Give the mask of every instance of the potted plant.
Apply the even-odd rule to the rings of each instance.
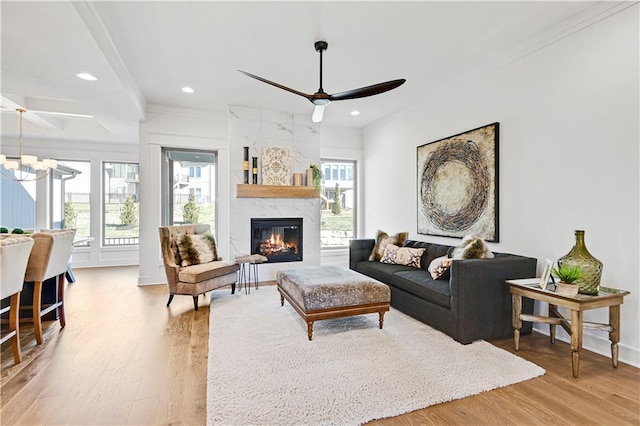
[[[565,264],[559,264],[557,268],[553,268],[552,274],[561,281],[557,284],[557,293],[574,296],[578,293],[578,285],[574,282],[583,277],[582,269],[578,266]]]
[[[322,173],[319,167],[315,164],[311,164],[310,167],[312,171],[312,175],[313,185],[316,189],[320,189],[322,181]]]

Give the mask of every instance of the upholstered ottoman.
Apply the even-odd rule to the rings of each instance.
[[[278,271],[276,276],[277,286],[283,307],[285,298],[307,323],[308,339],[312,341],[313,325],[314,321],[319,320],[372,313],[379,313],[379,329],[383,327],[384,313],[389,310],[390,302],[390,290],[388,286],[376,280],[349,269],[333,266],[312,266]]]

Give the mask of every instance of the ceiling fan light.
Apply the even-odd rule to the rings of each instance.
[[[321,122],[323,118],[324,110],[325,105],[319,105],[317,103],[314,109],[312,117],[312,121],[315,123],[319,123]]]

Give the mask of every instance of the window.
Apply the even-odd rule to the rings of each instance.
[[[324,170],[324,177],[321,188],[321,248],[340,248],[348,246],[350,240],[355,238],[356,223],[355,192],[355,182],[354,175],[355,161],[329,160],[321,160],[321,170]]]
[[[139,243],[139,227],[138,223],[139,201],[139,192],[138,163],[123,163],[103,162],[103,245],[107,246],[120,245],[135,245]]]
[[[91,163],[87,161],[64,161],[58,165],[55,173],[52,197],[53,205],[52,217],[54,222],[50,225],[54,229],[75,228],[77,237],[90,237],[90,195],[91,173]]]
[[[195,167],[191,166],[193,167],[189,167],[189,176],[192,177],[200,178],[201,176],[201,167],[199,166]]]
[[[209,224],[213,233],[215,234],[216,166],[216,153],[212,152],[165,148],[161,151],[163,156],[162,173],[163,178],[162,191],[162,225],[176,225],[188,223],[198,223]],[[192,194],[194,201],[189,201]]]

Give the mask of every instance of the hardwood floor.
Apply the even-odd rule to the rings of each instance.
[[[209,296],[200,299],[199,312],[193,312],[192,297],[175,297],[170,308],[165,307],[167,296],[165,285],[137,287],[137,267],[76,269],[76,283],[67,285],[66,296],[67,327],[61,331],[58,322],[44,322],[44,345],[35,346],[32,323],[21,323],[22,363],[14,366],[9,343],[2,344],[1,397],[0,425],[62,424],[175,424],[196,425],[205,424],[208,332],[209,318]],[[640,370],[622,363],[614,370],[608,358],[586,351],[582,352],[579,379],[572,379],[569,346],[561,341],[551,346],[548,337],[535,333],[521,338],[521,349],[517,354],[545,368],[547,373],[540,378],[459,400],[437,405],[394,418],[371,422],[372,425],[483,424],[575,424],[640,425]],[[491,342],[513,353],[511,338]],[[237,368],[231,359],[228,368]]]

